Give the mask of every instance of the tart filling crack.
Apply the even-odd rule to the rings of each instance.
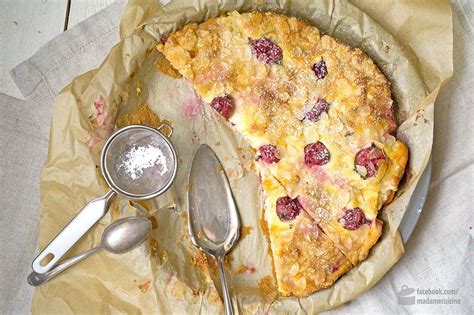
[[[267,224],[278,288],[280,293],[286,296],[292,295],[303,297],[321,289],[329,287],[341,276],[353,267],[351,262],[336,248],[331,240],[319,227],[316,223],[302,208],[297,199],[292,199],[288,197],[285,190],[266,169],[260,169],[264,199],[264,217]]]
[[[276,178],[272,175],[270,171],[266,170],[267,174],[266,177],[272,177],[274,181],[280,185],[290,199],[294,196],[293,200],[297,200],[301,208],[318,227],[329,238],[333,244],[344,256],[348,258],[352,265],[356,266],[362,261],[366,259],[370,249],[378,240],[382,231],[383,221],[376,218],[368,219],[362,209],[358,207],[350,208],[346,207],[342,208],[335,206],[331,201],[337,201],[346,197],[328,193],[324,197],[319,189],[314,189],[315,185],[311,186],[306,193],[300,191],[299,193],[293,194]],[[259,174],[262,173],[266,166],[259,166]],[[338,209],[335,214],[331,213],[331,209]]]
[[[393,198],[407,163],[408,147],[393,136],[397,127],[394,116],[389,82],[369,57],[360,50],[344,44],[329,36],[321,34],[317,28],[302,20],[269,12],[238,13],[230,12],[226,16],[210,19],[200,24],[189,24],[169,36],[156,47],[180,74],[192,84],[197,94],[224,120],[228,120],[256,151],[255,162],[261,178],[264,201],[264,216],[267,225],[279,292],[284,295],[304,296],[331,285],[342,275],[365,259],[381,235],[382,221],[377,219],[377,212]]]

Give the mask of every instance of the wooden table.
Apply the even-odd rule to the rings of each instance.
[[[114,0],[6,0],[0,0],[0,92],[9,95],[22,99],[24,99],[9,75],[9,71],[18,64],[31,56],[43,45],[61,33],[114,2]]]

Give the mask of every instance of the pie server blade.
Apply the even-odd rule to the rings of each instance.
[[[195,153],[189,177],[188,206],[188,227],[192,243],[199,249],[215,258],[219,268],[223,291],[226,313],[233,314],[231,301],[226,282],[223,266],[223,258],[239,238],[240,225],[240,221],[238,212],[227,177],[221,164],[215,153],[209,146],[202,144]]]

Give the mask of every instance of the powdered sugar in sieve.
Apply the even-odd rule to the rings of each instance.
[[[176,162],[174,153],[171,146],[164,135],[154,129],[141,127],[136,127],[125,131],[117,136],[110,144],[104,156],[108,183],[117,190],[127,195],[148,195],[153,194],[167,186],[174,177],[176,169]]]
[[[168,171],[168,167],[166,162],[166,158],[160,148],[149,145],[140,147],[135,146],[126,154],[119,167],[119,169],[122,169],[134,180],[143,175],[145,169],[156,166],[157,167],[157,171],[161,176]]]

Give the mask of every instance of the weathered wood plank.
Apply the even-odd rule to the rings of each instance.
[[[116,1],[114,0],[71,0],[70,12],[69,15],[68,28],[73,26],[94,14],[102,9]]]
[[[4,93],[19,98],[23,98],[20,92],[10,77],[9,72],[12,68],[32,55],[44,44],[63,31],[67,4],[67,0],[55,0],[51,1],[39,0],[2,0],[0,3],[0,93]]]

